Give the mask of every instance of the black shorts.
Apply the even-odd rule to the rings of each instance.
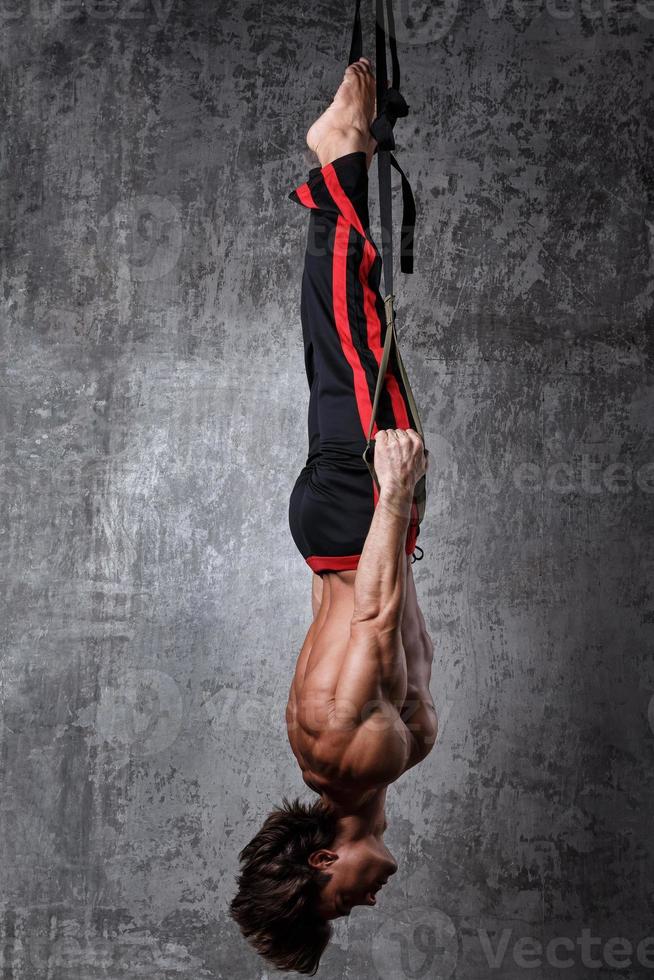
[[[369,232],[368,176],[364,151],[349,153],[324,166],[311,169],[307,180],[288,195],[292,200],[310,209],[308,234],[301,293],[301,314],[306,372],[310,390],[308,416],[309,454],[290,496],[289,523],[296,546],[314,572],[356,569],[378,499],[377,488],[363,459],[385,334],[385,310],[379,287],[383,260]],[[416,428],[396,362],[392,353],[372,436],[380,428]],[[414,501],[405,550],[412,555],[419,531],[417,509]]]

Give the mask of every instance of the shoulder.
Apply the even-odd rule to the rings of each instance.
[[[316,737],[311,740],[311,747],[303,754],[313,774],[312,781],[314,785],[330,791],[353,792],[360,793],[386,786],[395,781],[406,769],[412,753],[412,740],[406,727],[399,718],[397,711],[390,706],[388,712],[372,711],[363,722],[354,725],[348,716],[340,723],[337,715],[333,715],[328,723]]]

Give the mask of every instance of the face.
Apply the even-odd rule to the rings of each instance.
[[[332,875],[331,880],[321,889],[321,914],[328,919],[349,915],[353,907],[357,905],[375,906],[376,902],[376,895],[387,881],[397,870],[397,864],[389,850],[379,838],[371,836],[352,842],[348,842],[324,853],[335,856],[323,865],[323,870]]]

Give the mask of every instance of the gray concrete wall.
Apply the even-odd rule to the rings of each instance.
[[[338,84],[349,42],[349,5],[268,3],[6,0],[2,5],[2,521],[0,547],[3,594],[0,964],[4,980],[249,980],[270,976],[226,916],[239,850],[280,795],[303,788],[281,726],[293,662],[309,621],[309,575],[287,532],[287,496],[304,458],[306,397],[299,324],[299,276],[307,217],[286,195],[307,173],[304,131]],[[400,158],[415,186],[419,214],[417,275],[398,284],[400,333],[433,451],[431,495],[416,580],[436,646],[433,690],[443,729],[433,754],[389,791],[389,844],[402,865],[374,911],[360,908],[340,923],[320,976],[386,980],[651,976],[654,948],[635,945],[652,933],[653,596],[654,415],[652,396],[653,239],[651,162],[653,5],[649,0],[560,0],[430,4],[405,0],[396,15],[410,118],[399,124]],[[540,957],[523,939],[573,941]],[[574,962],[566,972],[551,957]]]

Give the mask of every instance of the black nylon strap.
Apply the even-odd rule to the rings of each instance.
[[[393,305],[393,259],[391,166],[401,175],[403,207],[400,253],[400,266],[403,273],[413,273],[414,230],[416,214],[415,201],[409,181],[391,151],[395,148],[393,129],[396,119],[408,114],[408,107],[400,93],[400,73],[392,5],[392,0],[375,0],[376,17],[375,24],[377,116],[370,128],[377,142],[380,215],[382,238],[382,265],[384,280],[386,329],[383,353],[373,402],[366,449],[362,455],[375,482],[380,487],[373,463],[374,449],[372,434],[391,349],[395,345],[397,365],[404,384],[417,430],[424,439],[422,427],[409,381],[398,349],[394,326],[395,316]],[[356,0],[349,64],[358,60],[362,54],[361,0]],[[424,476],[415,487],[414,500],[418,515],[418,523],[422,522],[426,497],[426,484]],[[386,54],[387,30],[393,77],[388,84]]]
[[[378,155],[378,173],[382,256],[382,260],[385,294],[393,294],[393,254],[392,213],[391,160],[390,150],[379,150]]]
[[[375,68],[376,72],[377,94],[377,109],[378,117],[384,113],[388,83],[387,76],[386,43],[384,0],[376,0],[375,34],[376,60]]]
[[[415,202],[411,186],[405,174],[393,154],[389,154],[390,163],[401,176],[403,203],[403,213],[401,231],[400,258],[401,271],[406,274],[413,274],[414,242],[414,235],[416,215]]]
[[[387,0],[386,7],[388,34],[388,40],[392,63],[392,80],[391,84],[394,89],[399,92],[401,86],[400,79],[400,69],[397,48],[392,0]]]
[[[360,10],[361,0],[356,0],[350,52],[349,56],[348,65],[352,64],[360,59],[362,55],[362,32]]]
[[[399,172],[402,181],[403,213],[401,233],[400,258],[401,271],[408,274],[413,272],[414,231],[416,212],[414,199],[410,183],[394,156],[390,155],[390,164]],[[377,86],[378,106],[383,101],[388,102],[388,91],[386,85],[386,38],[383,0],[376,0],[376,44],[381,45],[376,54],[378,67]],[[382,248],[387,239],[387,258],[383,260],[385,268],[390,265],[390,284],[384,272],[386,292],[392,292],[393,280],[392,205],[382,204]],[[392,5],[392,0],[386,0],[386,15],[388,27],[388,39],[392,62],[392,90],[399,95],[400,73]],[[348,65],[353,64],[362,56],[363,46],[361,16],[361,0],[356,0]],[[385,188],[391,188],[389,168],[379,155],[380,175],[380,202],[388,201],[389,195]],[[394,142],[392,128],[386,119],[384,133],[380,133],[380,142]]]
[[[392,191],[388,140],[384,140],[378,147],[378,173],[384,286],[386,294],[393,294],[393,247],[392,224]],[[385,10],[385,0],[376,0],[375,41],[376,45],[377,107],[378,117],[383,115],[386,108],[386,95],[388,87],[386,51]]]

